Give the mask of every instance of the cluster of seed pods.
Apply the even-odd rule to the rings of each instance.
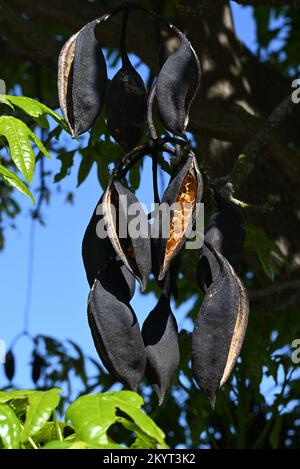
[[[196,157],[190,147],[186,134],[190,106],[200,86],[201,68],[196,54],[189,41],[181,31],[156,14],[130,2],[89,23],[67,41],[60,54],[58,80],[60,105],[73,137],[77,137],[91,128],[102,110],[106,105],[106,122],[111,135],[125,150],[125,154],[112,173],[107,186],[97,205],[84,235],[82,250],[84,265],[91,290],[88,299],[88,320],[97,352],[108,371],[129,389],[136,390],[144,376],[151,383],[160,403],[164,402],[180,361],[177,323],[171,308],[171,297],[175,290],[173,273],[186,240],[195,222],[203,191],[203,183]],[[198,264],[197,280],[205,295],[192,333],[192,368],[195,379],[214,405],[216,392],[230,375],[240,351],[247,323],[248,311],[247,292],[233,268],[238,264],[244,241],[243,219],[236,209],[215,193],[219,210],[208,222]],[[131,64],[126,48],[126,31],[130,9],[139,9],[151,15],[169,27],[178,38],[178,47],[165,61],[149,94],[141,77]],[[176,203],[177,210],[170,210],[168,236],[163,235],[164,222],[158,209],[155,213],[150,227],[148,215],[126,182],[126,171],[143,156],[150,155],[156,164],[158,155],[162,158],[167,152],[171,155],[171,177],[160,203],[171,207]],[[123,12],[120,46],[122,67],[108,84],[105,59],[95,34],[96,29],[119,12]],[[157,304],[147,317],[141,329],[130,302],[134,294],[136,279],[144,291],[151,273],[162,291]],[[119,229],[120,220],[131,221],[130,206],[138,207],[143,220],[143,229],[138,237],[120,236]],[[152,119],[154,102],[156,102],[161,120],[166,130],[166,137],[158,137]],[[102,237],[96,233],[100,222],[104,225],[108,236]],[[145,133],[147,137],[146,143],[139,144]]]

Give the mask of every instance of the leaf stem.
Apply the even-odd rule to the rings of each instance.
[[[55,410],[53,410],[53,420],[55,424],[55,427],[58,438],[60,442],[63,442],[64,440],[61,430],[61,429],[57,420],[57,415]]]
[[[29,436],[28,441],[31,445],[33,448],[34,449],[39,449],[39,448],[31,437],[30,438]]]

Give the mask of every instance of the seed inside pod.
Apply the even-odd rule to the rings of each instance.
[[[210,246],[209,247],[218,261],[220,270],[218,276],[211,284],[205,296],[196,320],[192,338],[192,368],[195,379],[208,396],[213,408],[215,401],[216,393],[219,388],[228,378],[233,368],[241,349],[247,325],[249,308],[246,290],[233,269],[224,257]]]
[[[165,127],[174,134],[183,135],[188,123],[188,115],[191,104],[197,94],[200,84],[201,68],[199,60],[188,39],[183,36],[181,39],[179,48],[167,58],[158,76],[156,90],[156,94],[159,111]]]
[[[147,361],[146,372],[146,376],[151,383],[158,397],[160,406],[164,402],[170,386],[171,380],[179,365],[180,358],[179,354],[178,331],[176,320],[171,310],[169,297],[168,299],[163,293],[156,306],[147,317],[142,328],[142,334],[146,350]]]
[[[133,193],[119,181],[115,180],[111,180],[104,195],[103,202],[103,213],[106,219],[108,234],[112,244],[115,250],[123,262],[141,284],[142,290],[144,290],[151,270],[151,252],[150,235],[148,219],[141,204]],[[137,219],[137,231],[133,230]]]
[[[64,118],[69,125],[72,137],[77,137],[91,128],[101,111],[104,101],[107,83],[107,75],[106,64],[103,53],[95,36],[95,27],[100,22],[96,20],[89,23],[85,26],[68,40],[60,52],[58,66],[58,92],[60,105]]]
[[[184,165],[173,178],[170,182],[162,199],[161,204],[162,209],[167,203],[171,209],[170,224],[168,237],[164,237],[164,231],[163,227],[166,222],[162,219],[160,211],[157,214],[153,223],[152,232],[154,254],[156,258],[153,263],[160,265],[159,280],[163,279],[170,266],[173,259],[180,251],[195,222],[197,211],[197,205],[200,201],[202,196],[202,179],[195,157],[191,154]]]
[[[130,295],[130,288],[127,284],[126,278],[121,272],[120,266],[114,261],[112,261],[105,272],[96,279],[90,293],[88,301],[88,319],[96,349],[103,363],[110,373],[130,389],[136,391],[139,383],[144,375],[146,363],[146,358],[145,349],[137,319],[135,314],[129,303]]]

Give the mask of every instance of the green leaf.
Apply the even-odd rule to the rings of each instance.
[[[246,225],[246,234],[245,247],[252,251],[256,251],[261,264],[265,273],[270,279],[272,281],[274,280],[276,272],[274,262],[271,256],[272,252],[276,253],[288,268],[288,262],[286,256],[282,253],[280,249],[275,242],[268,238],[265,232],[261,229],[257,227],[250,225]]]
[[[21,121],[11,116],[0,116],[0,136],[4,136],[8,142],[12,159],[17,167],[25,177],[28,182],[31,182],[33,176],[35,164],[35,156],[30,141],[33,141],[44,155],[51,158],[45,147],[35,134]]]
[[[56,425],[59,425],[62,433],[66,426],[69,426],[64,422],[57,422],[57,424],[56,423],[51,421],[52,422],[46,422],[42,429],[37,433],[35,435],[33,438],[36,443],[41,442],[49,442],[58,438],[57,426]]]
[[[22,441],[28,441],[28,439],[37,433],[42,429],[44,425],[49,419],[53,411],[57,406],[60,400],[60,396],[57,394],[61,393],[61,390],[55,388],[48,391],[38,391],[28,394],[29,405],[24,426],[22,433]]]
[[[117,392],[114,392],[103,394],[103,399],[112,399],[116,407],[129,416],[139,427],[142,431],[150,437],[154,439],[164,447],[166,446],[164,440],[165,436],[163,432],[153,421],[149,416],[142,412],[141,407],[143,403],[143,399],[137,394],[133,392],[129,391],[121,391]]]
[[[29,197],[32,201],[34,205],[35,204],[35,200],[32,194],[26,185],[20,178],[11,171],[5,167],[1,165],[0,166],[0,178],[7,184],[15,188],[25,195]]]
[[[140,184],[140,175],[142,168],[142,164],[143,162],[141,158],[130,171],[129,174],[129,181],[131,190],[134,192],[137,190]]]
[[[157,444],[156,440],[151,438],[145,433],[141,430],[139,426],[132,422],[124,418],[119,418],[118,421],[128,430],[134,433],[137,437],[135,441],[131,446],[131,448],[140,449],[157,449]]]
[[[94,146],[96,153],[95,160],[97,163],[97,169],[98,179],[103,190],[105,190],[110,176],[109,171],[109,165],[113,163],[117,163],[121,159],[122,153],[121,149],[120,149],[119,145],[109,141],[100,141]]]
[[[96,394],[92,395],[81,396],[67,409],[66,418],[70,419],[79,438],[89,443],[98,445],[101,444],[108,444],[108,439],[106,433],[108,429],[116,420],[115,409],[113,403],[110,401],[105,401],[102,394]]]
[[[19,448],[21,439],[21,426],[19,421],[17,417],[11,408],[6,404],[0,404],[0,437],[2,440],[4,447],[8,449],[15,449]]]
[[[91,152],[85,151],[83,152],[82,153],[82,160],[79,168],[77,186],[78,188],[87,177],[95,161],[95,157],[94,156]]]
[[[69,133],[69,130],[67,125],[63,118],[57,113],[45,105],[34,99],[28,97],[20,96],[6,95],[2,95],[4,99],[6,104],[10,103],[18,107],[30,116],[36,120],[47,115],[51,116],[61,127]]]
[[[72,442],[56,440],[53,440],[53,441],[46,443],[43,447],[43,449],[71,449],[71,448],[73,444]]]
[[[7,105],[8,106],[13,110],[14,110],[14,107],[10,102],[6,95],[0,94],[0,104],[2,103]]]
[[[90,136],[89,145],[95,145],[99,140],[102,135],[104,135],[107,130],[107,127],[105,119],[105,112],[103,111],[98,118],[92,128],[90,132]]]
[[[69,174],[72,167],[74,163],[74,160],[75,150],[73,151],[65,152],[61,154],[56,158],[61,161],[61,166],[60,171],[56,174],[54,178],[54,182],[56,183],[60,181],[66,177]]]
[[[73,440],[75,441],[64,441],[62,442],[58,440],[47,443],[43,448],[44,449],[124,449],[124,447],[115,443],[106,444],[102,445],[93,445],[85,442],[78,439]]]
[[[258,257],[265,273],[272,282],[274,281],[276,272],[272,261],[270,257],[269,252],[267,252],[261,249],[262,250],[257,250]]]
[[[27,399],[31,394],[35,394],[38,392],[34,390],[14,390],[12,391],[0,391],[0,403],[4,403],[17,399]]]
[[[268,30],[270,22],[271,16],[271,10],[269,7],[259,6],[261,7],[254,8],[253,11],[253,15],[256,22],[256,29],[257,41],[261,46],[266,47],[267,47],[269,42],[268,35]]]
[[[277,449],[279,444],[280,430],[281,432],[282,424],[282,419],[280,415],[277,415],[271,432],[269,437],[270,443],[273,449]]]

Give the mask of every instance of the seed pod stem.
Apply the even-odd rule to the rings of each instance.
[[[125,8],[123,15],[122,27],[120,43],[120,47],[122,62],[124,66],[124,64],[129,65],[128,56],[126,48],[126,47],[127,27],[129,14],[129,10]]]
[[[152,154],[152,169],[153,187],[153,191],[155,205],[160,203],[160,200],[158,188],[158,170],[157,159],[158,153],[157,149],[155,149]]]

